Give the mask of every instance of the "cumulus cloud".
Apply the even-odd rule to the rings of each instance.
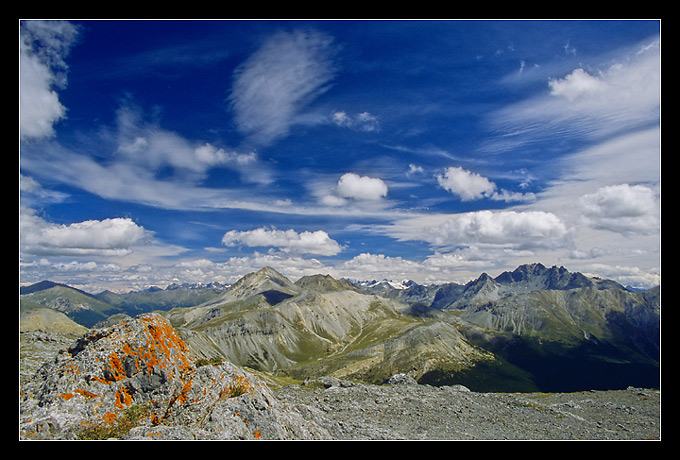
[[[274,247],[285,253],[302,254],[311,254],[329,256],[335,255],[341,252],[342,248],[335,240],[331,239],[327,233],[321,230],[313,232],[306,231],[299,233],[292,229],[286,230],[282,230],[262,228],[258,228],[247,231],[237,231],[233,230],[225,233],[222,239],[222,243],[227,246],[233,246],[240,244],[250,247]]]
[[[608,230],[619,233],[628,234],[649,234],[658,232],[660,223],[660,208],[656,193],[650,188],[640,185],[619,184],[599,188],[596,192],[582,196],[579,201],[579,207],[587,223],[595,228]]]
[[[604,83],[602,80],[587,73],[584,69],[578,68],[562,79],[553,79],[549,81],[549,85],[552,95],[557,96],[564,97],[573,102],[577,98],[585,97],[592,95],[602,90]]]
[[[134,246],[142,244],[151,234],[128,218],[116,218],[100,220],[91,220],[64,225],[50,223],[30,212],[25,210],[20,217],[20,247],[23,254],[38,255],[68,255],[72,256],[95,255],[124,255],[129,254]]]
[[[298,32],[289,33],[280,32],[269,39],[236,70],[230,100],[234,110],[237,127],[241,132],[260,144],[266,144],[286,134],[300,112],[309,102],[326,90],[335,73],[332,61],[332,41],[328,36],[315,32]]]
[[[497,201],[530,201],[536,198],[532,193],[525,194],[518,192],[512,192],[505,190],[497,191],[496,184],[485,177],[473,172],[464,169],[460,167],[448,167],[443,175],[437,175],[436,177],[440,186],[451,193],[459,197],[463,201],[469,201],[487,198]]]
[[[451,215],[426,216],[396,221],[388,226],[382,227],[382,231],[401,240],[424,241],[436,247],[447,248],[458,248],[470,246],[516,250],[529,250],[562,247],[568,244],[569,230],[562,220],[553,213],[540,211],[492,211],[484,210]]]
[[[21,25],[19,99],[20,97],[20,139],[41,138],[51,137],[54,133],[53,125],[66,116],[66,109],[60,101],[56,89],[65,87],[66,81],[66,65],[64,59],[77,38],[78,32],[76,28],[68,23],[60,21],[23,21]]]
[[[597,264],[593,264],[584,267],[584,274],[592,276],[597,276],[615,280],[624,285],[628,285],[636,287],[648,288],[652,286],[659,285],[661,277],[657,270],[646,271],[636,267],[617,265]]]
[[[486,178],[480,175],[463,169],[459,167],[448,167],[444,175],[438,175],[437,179],[440,186],[453,194],[458,196],[464,201],[468,201],[478,199],[492,193],[495,189],[495,185]]]
[[[566,225],[555,215],[547,212],[531,211],[522,212],[508,211],[497,212],[485,211],[463,213],[449,219],[437,229],[436,241],[441,244],[463,244],[471,242],[485,244],[507,246],[518,248],[542,247],[554,241],[558,241],[565,237],[567,233]]]
[[[345,173],[340,178],[334,187],[322,186],[317,192],[320,203],[326,206],[338,207],[346,205],[351,202],[358,202],[364,204],[380,202],[388,194],[388,186],[382,179],[368,176],[363,176],[353,173]]]
[[[365,176],[360,176],[353,173],[347,173],[342,176],[338,182],[338,192],[342,197],[360,200],[379,200],[387,195],[388,187],[382,179]]]

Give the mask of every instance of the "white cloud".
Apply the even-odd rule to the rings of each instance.
[[[549,86],[551,90],[551,95],[564,97],[570,101],[573,101],[579,98],[592,96],[598,92],[603,90],[604,82],[598,78],[592,76],[582,69],[578,68],[562,79],[554,79],[549,81]]]
[[[386,196],[388,192],[388,187],[382,179],[365,176],[360,176],[354,173],[346,173],[339,179],[337,189],[340,196],[357,200],[378,200]]]
[[[101,130],[86,142],[82,142],[78,147],[68,148],[55,143],[43,143],[38,150],[31,145],[22,145],[21,160],[22,170],[39,178],[59,181],[82,189],[107,199],[125,200],[168,209],[232,208],[265,209],[280,210],[251,195],[246,198],[242,193],[225,189],[203,188],[198,185],[210,169],[220,167],[237,171],[244,182],[266,184],[272,181],[272,170],[252,152],[242,153],[217,147],[205,142],[193,142],[154,124],[148,124],[143,121],[139,111],[124,106],[118,111],[117,126],[110,131]],[[100,156],[91,156],[88,147],[94,144]],[[101,161],[101,156],[107,156],[107,161]],[[160,172],[164,177],[157,177]]]
[[[107,137],[112,141],[116,155],[114,161],[145,169],[149,172],[171,167],[176,176],[188,180],[201,180],[207,171],[214,168],[229,168],[239,172],[244,179],[253,182],[269,182],[267,167],[258,162],[258,156],[252,151],[244,153],[217,147],[207,142],[201,143],[193,142],[176,133],[165,129],[153,123],[146,123],[138,109],[125,105],[118,110],[116,131]]]
[[[230,100],[235,112],[235,120],[239,130],[261,144],[266,144],[286,134],[301,110],[314,98],[325,91],[335,72],[332,62],[331,38],[316,32],[301,32],[287,33],[281,32],[270,38],[250,57],[235,72]]]
[[[253,151],[245,154],[241,154],[231,151],[226,151],[223,149],[215,147],[208,143],[198,147],[194,150],[197,160],[208,166],[221,166],[234,164],[240,166],[252,164],[257,161],[257,156]]]
[[[621,184],[603,187],[591,194],[584,195],[579,201],[579,207],[588,224],[596,228],[626,234],[638,233],[643,234],[658,233],[660,226],[660,208],[656,193],[650,188],[640,185]]]
[[[48,69],[44,66],[34,57],[26,55],[22,47],[20,69],[20,130],[22,139],[46,137],[53,135],[52,125],[65,115],[65,108],[60,102],[57,93],[51,89],[51,77]]]
[[[584,266],[583,273],[587,275],[601,277],[609,279],[613,279],[624,285],[630,285],[636,287],[648,288],[660,284],[660,275],[658,272],[641,270],[639,267],[624,266],[618,265],[593,264]]]
[[[495,185],[486,178],[480,175],[463,169],[459,167],[448,167],[444,175],[438,175],[437,179],[440,186],[453,194],[458,196],[464,201],[479,199],[491,193],[495,190]]]
[[[54,133],[53,125],[66,116],[66,109],[61,103],[55,88],[65,86],[65,65],[63,59],[68,53],[77,36],[77,29],[66,22],[56,21],[23,21],[21,26],[19,95],[20,101],[20,139],[51,137]]]
[[[409,164],[409,169],[406,174],[409,177],[415,175],[424,173],[424,168],[420,166],[413,164]]]
[[[336,276],[360,280],[383,279],[414,279],[422,276],[422,264],[400,257],[389,257],[382,254],[362,253],[349,260],[343,262],[337,265],[334,269]]]
[[[197,164],[203,166],[206,170],[221,167],[228,168],[238,172],[244,181],[253,183],[268,184],[273,182],[272,173],[267,165],[260,161],[255,152],[240,153],[233,150],[227,150],[215,147],[208,143],[195,148],[193,153]]]
[[[343,111],[337,111],[332,114],[332,119],[333,123],[339,126],[346,127],[347,127],[351,126],[352,122],[351,118]]]
[[[349,115],[343,111],[336,111],[331,115],[331,119],[334,124],[338,126],[348,128],[359,131],[368,132],[380,131],[380,123],[378,117],[368,112],[362,112],[354,116]]]
[[[459,167],[448,167],[443,175],[437,175],[436,177],[440,186],[454,195],[459,196],[462,201],[470,201],[484,198],[488,198],[497,201],[504,201],[508,202],[517,201],[531,201],[535,199],[534,195],[530,193],[526,194],[504,190],[497,191],[496,184],[485,177],[478,174]]]
[[[338,207],[343,206],[347,204],[347,200],[345,198],[341,197],[331,194],[324,194],[319,199],[319,203],[324,206],[334,207]]]
[[[544,212],[526,212],[504,211],[498,212],[482,211],[460,214],[449,219],[436,230],[436,243],[444,245],[454,245],[475,243],[505,246],[519,249],[523,248],[542,247],[546,245],[552,245],[561,240],[567,235],[567,228],[555,214]]]
[[[557,248],[567,246],[570,234],[569,230],[559,217],[552,213],[539,211],[492,211],[484,210],[459,214],[423,216],[395,221],[387,226],[380,227],[379,230],[398,239],[408,241],[424,241],[436,247],[445,248],[459,248],[469,246],[512,250],[516,251]]]
[[[595,139],[607,136],[628,134],[634,130],[646,128],[659,122],[661,85],[660,78],[660,37],[653,37],[636,46],[619,51],[615,57],[607,56],[599,62],[592,62],[548,80],[546,92],[492,114],[492,124],[503,135],[488,147],[492,151],[497,152],[508,149],[513,149],[535,141],[547,141],[556,142],[560,137],[578,135],[585,139]]]
[[[38,255],[64,255],[79,256],[88,255],[119,256],[129,254],[134,246],[143,244],[151,234],[128,218],[116,218],[100,220],[91,220],[64,225],[53,224],[42,219],[29,210],[24,210],[20,217],[20,248],[23,254]]]
[[[494,192],[489,198],[495,201],[516,202],[521,202],[534,201],[536,198],[535,194],[531,193],[511,192],[503,189],[499,192]],[[519,185],[522,187],[522,184]]]
[[[468,247],[464,250],[459,250],[451,252],[443,253],[437,251],[432,255],[427,257],[423,264],[428,270],[433,270],[445,272],[457,271],[463,269],[487,270],[492,263],[491,256],[480,258],[472,251]]]
[[[37,201],[42,205],[46,203],[51,203],[62,202],[69,196],[62,192],[55,191],[45,188],[36,180],[32,177],[20,174],[19,178],[20,192],[20,199],[23,206],[30,207],[32,202]]]
[[[382,179],[368,176],[363,176],[353,173],[344,173],[334,186],[325,181],[319,182],[312,185],[313,191],[321,205],[331,207],[340,207],[345,206],[351,203],[357,204],[363,207],[369,207],[375,205],[381,205],[383,199],[387,196],[388,190],[388,186]]]
[[[311,254],[329,256],[335,255],[341,252],[342,248],[335,240],[331,239],[327,233],[321,230],[313,232],[306,231],[299,233],[292,229],[283,231],[275,229],[257,228],[257,229],[246,231],[237,231],[233,230],[225,233],[222,239],[222,243],[227,246],[234,246],[238,244],[242,244],[250,247],[274,247],[285,253],[300,254]]]

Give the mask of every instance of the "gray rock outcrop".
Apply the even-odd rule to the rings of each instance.
[[[328,437],[326,430],[304,421],[297,412],[278,403],[267,386],[255,376],[228,362],[200,367],[188,348],[167,320],[156,314],[146,314],[107,328],[93,329],[40,368],[21,388],[20,411],[20,439],[74,439],[110,437],[137,439],[312,439]]]

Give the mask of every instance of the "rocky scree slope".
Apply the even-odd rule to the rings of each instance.
[[[419,384],[404,374],[392,376],[385,385],[369,385],[330,378],[324,378],[282,388],[274,393],[282,402],[296,406],[305,417],[324,426],[333,439],[349,440],[661,440],[660,391],[636,388],[608,391],[588,391],[573,393],[487,393],[473,392],[461,385],[436,387]]]
[[[230,363],[199,366],[194,356],[172,326],[159,314],[146,314],[107,328],[93,329],[47,362],[21,386],[19,431],[21,439],[71,439],[114,436],[135,439],[311,439],[329,436],[324,429],[302,419],[298,412],[279,403],[265,384],[255,376]],[[123,432],[115,430],[122,426],[128,426]]]

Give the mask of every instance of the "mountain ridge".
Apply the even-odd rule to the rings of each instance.
[[[563,266],[559,267],[555,265],[549,268],[540,263],[521,264],[512,271],[505,271],[494,278],[483,271],[477,278],[471,280],[464,284],[453,282],[444,282],[428,284],[421,284],[411,280],[402,280],[399,284],[404,287],[394,288],[395,284],[389,280],[375,281],[377,280],[368,281],[352,280],[344,278],[337,279],[327,274],[306,275],[300,278],[295,284],[305,278],[326,277],[341,283],[350,285],[360,289],[371,289],[366,285],[378,285],[382,287],[389,286],[393,289],[403,290],[415,287],[435,288],[450,285],[465,286],[478,280],[483,277],[488,277],[501,284],[516,283],[522,281],[521,275],[538,271],[538,273],[549,273],[553,272],[566,273],[573,277],[584,280],[584,284],[596,283],[594,284],[612,285],[631,292],[643,292],[654,288],[659,285],[643,288],[637,288],[629,286],[624,286],[613,280],[596,277],[588,277],[579,272],[571,272]],[[225,290],[232,286],[214,282],[208,283],[173,283],[163,289],[155,286],[141,291],[131,291],[124,293],[114,293],[121,296],[139,293],[187,289],[208,289]],[[99,293],[90,293],[63,283],[54,282],[50,280],[44,280],[28,285],[20,286],[20,295],[24,295],[58,286],[66,287],[90,296],[96,297],[103,293],[111,293],[113,292],[105,290]],[[284,277],[273,268],[266,266],[261,269],[241,277],[237,282],[247,276],[262,272],[276,272],[280,277]],[[562,289],[566,288],[553,285],[543,287],[549,289]]]
[[[403,372],[424,383],[485,385],[512,390],[550,389],[553,384],[533,362],[573,369],[584,363],[622,375],[615,385],[632,378],[633,371],[643,373],[652,385],[657,381],[660,356],[660,286],[635,294],[617,283],[570,272],[563,267],[527,264],[493,278],[485,273],[465,284],[448,283],[427,287],[410,281],[396,285],[357,283],[322,275],[304,276],[294,283],[270,266],[247,274],[225,289],[213,292],[194,304],[159,309],[197,353],[208,358],[216,356],[261,371],[303,380],[327,375],[377,383],[392,375]],[[145,294],[153,297],[170,291],[166,290]],[[22,302],[36,296],[35,292],[22,297]],[[136,312],[119,308],[115,312],[127,314]],[[588,381],[579,385],[597,385]]]

